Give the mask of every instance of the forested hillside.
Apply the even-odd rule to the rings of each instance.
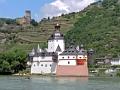
[[[120,0],[105,0],[102,2],[98,2],[90,6],[84,10],[81,16],[76,23],[75,23],[73,28],[68,32],[67,32],[66,36],[67,46],[72,39],[75,43],[76,44],[84,44],[88,50],[88,48],[93,48],[97,57],[103,57],[107,55],[110,55],[114,57],[117,57],[118,53],[120,56]]]
[[[0,51],[5,51],[18,48],[24,50],[28,52],[30,52],[32,48],[37,46],[37,44],[40,44],[41,47],[47,47],[47,40],[54,30],[54,26],[57,22],[58,23],[61,25],[61,32],[64,33],[66,41],[66,45],[68,45],[71,40],[75,42],[75,44],[84,44],[86,48],[87,49],[92,48],[94,49],[97,56],[102,56],[111,55],[115,57],[119,54],[120,54],[120,0],[103,0],[103,2],[100,1],[89,6],[85,9],[83,11],[75,13],[75,12],[68,14],[62,14],[61,16],[57,17],[53,17],[52,19],[48,18],[45,18],[40,21],[37,26],[31,25],[26,27],[22,27],[16,24],[15,19],[12,19],[0,18]]]

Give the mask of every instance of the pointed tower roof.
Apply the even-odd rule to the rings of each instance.
[[[42,51],[38,43],[37,51],[38,53]]]
[[[35,55],[35,49],[33,48],[31,52],[30,51],[29,56],[31,56]]]
[[[36,49],[40,49],[40,47],[38,43],[38,48]]]
[[[59,45],[58,46],[56,50],[56,52],[61,52],[62,51]]]

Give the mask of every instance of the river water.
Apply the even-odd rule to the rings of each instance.
[[[0,90],[120,90],[120,78],[88,78],[72,77],[46,77],[36,76],[32,76],[31,79],[28,79],[24,77],[14,76],[0,76]]]

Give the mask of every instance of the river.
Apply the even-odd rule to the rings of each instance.
[[[0,90],[120,90],[120,78],[94,78],[96,77],[88,78],[72,77],[48,77],[42,76],[44,77],[38,76],[32,76],[31,79],[29,79],[24,77],[14,76],[0,76]]]

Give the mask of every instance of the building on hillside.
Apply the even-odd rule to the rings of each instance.
[[[80,48],[75,49],[77,48],[73,46],[71,46],[63,52],[58,56],[58,62],[56,75],[59,76],[88,76],[88,72],[87,59],[87,50],[86,52],[83,48],[79,49]]]
[[[25,13],[26,14],[22,17],[17,19],[16,22],[21,25],[27,25],[31,24],[31,11],[30,10],[26,10]]]
[[[116,65],[120,65],[120,57],[118,58],[113,58],[110,62],[112,66]]]
[[[109,65],[113,66],[116,65],[120,65],[120,57],[116,58],[108,58],[104,57],[106,58],[96,58],[95,62],[96,60],[95,64],[98,65]]]
[[[56,73],[56,68],[58,60],[58,55],[64,51],[64,47],[65,47],[63,34],[60,33],[60,27],[58,24],[55,26],[55,30],[48,40],[48,48],[43,50],[44,49],[39,48],[39,44],[37,49],[33,49],[31,53],[30,52],[29,57],[31,59],[29,59],[31,63],[31,74],[48,74],[52,73],[52,74]],[[28,63],[30,64],[29,61]]]

